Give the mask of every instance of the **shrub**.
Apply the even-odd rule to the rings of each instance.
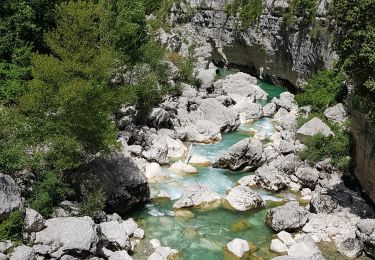
[[[48,172],[43,174],[38,182],[34,185],[33,190],[30,201],[29,200],[30,207],[36,210],[44,216],[49,217],[53,212],[54,208],[59,202],[63,200],[70,191],[69,187],[62,179],[60,175],[54,172]]]
[[[10,216],[1,222],[0,223],[0,241],[7,240],[17,241],[21,240],[21,236],[23,223],[23,216],[22,212],[19,210],[14,212],[10,215]]]
[[[325,70],[317,73],[312,79],[308,81],[303,93],[298,94],[296,97],[297,103],[301,106],[311,105],[313,111],[319,112],[323,111],[328,107],[343,101],[346,95],[346,88],[344,82],[344,76],[340,72],[333,70]]]
[[[289,6],[287,12],[285,12],[284,17],[284,21],[287,25],[296,24],[302,27],[302,28],[306,28],[311,24],[314,22],[317,10],[317,5],[316,0],[292,0],[292,1]]]
[[[105,207],[106,201],[106,197],[105,193],[102,188],[100,188],[96,190],[87,194],[84,198],[81,209],[81,215],[86,216],[93,216],[95,212],[102,211]]]
[[[230,3],[225,6],[225,11],[228,15],[235,16],[236,16],[237,12],[239,12],[242,25],[242,29],[245,29],[249,27],[255,23],[262,13],[263,11],[263,5],[262,0],[244,0],[242,1],[238,0],[234,0],[234,1]]]

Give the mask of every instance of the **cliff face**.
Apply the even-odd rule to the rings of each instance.
[[[352,111],[352,130],[355,140],[355,149],[356,153],[355,164],[355,174],[362,186],[363,190],[369,197],[375,203],[375,128],[369,125],[364,115],[356,111]]]
[[[321,31],[318,36],[313,37],[309,28],[299,28],[295,26],[285,26],[283,22],[283,16],[288,6],[288,0],[263,0],[263,12],[256,24],[245,30],[236,29],[238,21],[235,17],[226,14],[225,9],[230,0],[182,0],[172,6],[170,17],[171,25],[181,24],[191,21],[199,34],[209,39],[216,53],[213,57],[214,61],[225,61],[230,64],[240,67],[255,76],[266,77],[270,81],[288,85],[297,85],[303,82],[318,70],[330,67],[335,56],[331,46],[331,39],[327,31],[328,23],[327,19],[329,0],[319,0],[316,20],[320,25]]]

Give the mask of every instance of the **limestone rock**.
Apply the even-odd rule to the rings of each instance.
[[[270,103],[266,104],[263,108],[263,116],[268,117],[272,117],[276,112],[277,107],[275,103]]]
[[[122,224],[128,236],[132,236],[137,229],[138,229],[138,225],[134,220],[133,218],[130,218],[122,222]]]
[[[29,233],[33,232],[37,232],[43,229],[45,221],[42,215],[40,214],[36,211],[30,208],[27,208],[26,211],[24,221],[24,231]]]
[[[299,206],[298,202],[294,201],[291,201],[282,206],[270,209],[267,214],[266,221],[267,225],[271,227],[274,230],[278,232],[283,230],[286,231],[294,231],[298,230],[304,226],[308,220],[308,215],[309,213],[305,207]]]
[[[178,128],[177,129],[178,132],[185,136],[186,140],[193,142],[204,143],[212,143],[218,141],[222,139],[220,127],[215,123],[207,120],[199,120],[194,123],[192,123],[184,127]]]
[[[127,251],[122,250],[124,251],[119,251],[113,252],[109,258],[107,259],[110,260],[133,260],[133,259],[127,252]]]
[[[302,126],[302,127],[298,129],[297,134],[298,139],[302,142],[308,137],[310,137],[320,133],[321,134],[327,137],[334,134],[330,128],[320,119],[316,117],[315,117],[309,121]]]
[[[235,111],[240,114],[240,119],[242,124],[244,124],[248,122],[250,122],[254,119],[258,119],[262,117],[263,111],[262,106],[259,104],[247,101],[248,100],[242,100],[233,106],[234,111]]]
[[[319,260],[323,260],[325,259],[320,251],[318,247],[314,242],[312,238],[308,235],[304,235],[297,239],[296,238],[296,243],[291,246],[288,251],[288,256],[297,257],[301,257],[304,259]]]
[[[31,247],[26,246],[22,245],[15,248],[13,253],[10,256],[10,260],[36,260],[36,258],[35,253]]]
[[[290,246],[296,243],[291,234],[285,231],[282,231],[277,234],[278,239],[282,241],[286,246]]]
[[[227,168],[233,170],[239,170],[243,168],[247,168],[252,169],[256,168],[260,166],[262,162],[263,145],[260,141],[254,138],[246,138],[235,144],[231,146],[225,154],[217,159],[216,160],[213,165],[213,167]]]
[[[21,196],[21,191],[20,189],[12,178],[8,175],[7,175],[0,173],[0,220],[5,218],[7,217],[13,212],[23,206],[23,202]]]
[[[216,77],[216,70],[215,68],[213,69],[198,69],[197,77],[200,81],[201,79],[201,87],[205,88],[206,89],[212,87]]]
[[[246,252],[250,251],[250,248],[248,242],[245,240],[237,238],[235,238],[235,239],[228,243],[227,246],[228,250],[236,256],[241,258]]]
[[[136,238],[143,239],[144,237],[144,230],[140,228],[137,228],[134,232],[133,237]]]
[[[319,179],[319,173],[316,169],[309,167],[301,167],[296,171],[295,175],[299,180],[302,186],[302,187],[306,188],[315,189],[315,187]]]
[[[151,163],[146,166],[146,170],[145,174],[146,176],[149,181],[158,181],[166,179],[168,179],[170,176],[165,172],[163,170],[158,163],[154,162],[152,163]]]
[[[170,168],[170,169],[181,173],[188,174],[194,174],[198,173],[198,170],[196,168],[181,161],[179,161],[174,163],[173,163]]]
[[[224,198],[226,202],[230,205],[230,207],[238,211],[246,211],[257,208],[262,207],[266,205],[265,201],[254,191],[249,188],[250,187],[240,185],[233,188],[230,191]]]
[[[375,219],[361,219],[357,224],[358,229],[357,233],[356,233],[359,238],[364,244],[364,250],[366,254],[374,258],[375,256]]]
[[[202,166],[210,166],[212,163],[209,159],[202,156],[196,155],[192,155],[190,159],[189,160],[189,164],[193,165]]]
[[[208,208],[215,207],[220,205],[221,197],[216,193],[206,186],[199,184],[193,184],[184,189],[181,195],[181,198],[174,203],[173,208],[176,209],[194,207],[204,208]]]
[[[9,259],[8,256],[2,253],[0,253],[0,260],[8,260]]]
[[[57,250],[61,252],[74,252],[77,254],[86,254],[92,250],[95,246],[98,240],[96,233],[94,221],[89,217],[66,217],[64,218],[56,218],[48,219],[45,223],[46,228],[41,231],[36,233],[35,244],[40,244],[49,245]]]
[[[104,222],[100,224],[99,223],[99,227],[101,238],[104,242],[105,247],[114,251],[124,249],[129,250],[130,248],[130,242],[127,234],[123,224],[116,221],[112,221],[108,222]]]
[[[341,124],[347,119],[347,112],[343,104],[341,103],[340,103],[336,105],[328,108],[324,111],[324,115],[329,119],[330,119],[335,122]]]
[[[263,165],[263,166],[257,169],[255,173],[256,173],[256,175],[255,179],[258,185],[267,190],[276,192],[280,190],[285,189],[288,185],[289,181],[290,181],[285,174],[276,168],[276,167],[268,165]]]
[[[257,182],[256,181],[256,176],[254,175],[250,175],[248,176],[242,177],[237,183],[240,185],[252,187],[252,186],[256,186]]]
[[[6,240],[1,242],[0,243],[0,253],[4,253],[9,249],[13,247],[13,242],[12,244],[11,240]]]
[[[284,253],[288,251],[288,248],[281,240],[277,239],[273,239],[271,242],[270,246],[270,250],[277,253]]]

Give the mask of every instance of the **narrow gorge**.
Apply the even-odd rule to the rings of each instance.
[[[343,14],[342,8],[351,6],[350,0],[190,0],[50,1],[5,0],[0,12],[0,80],[0,260],[107,260],[188,260],[245,259],[302,260],[375,259],[375,210],[374,145],[375,133],[370,100],[363,93],[364,86],[371,90],[374,75],[371,66],[375,23],[369,14],[375,10],[375,0],[356,0],[356,7]],[[344,59],[359,48],[339,39],[349,31],[359,37],[364,45],[360,61]],[[361,21],[361,32],[353,23]],[[363,64],[361,72],[352,66]],[[340,19],[349,19],[344,25]]]

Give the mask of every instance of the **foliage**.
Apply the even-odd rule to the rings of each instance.
[[[336,23],[335,29],[335,41],[334,39],[335,49],[339,56],[339,63],[347,74],[355,87],[355,94],[361,97],[363,106],[360,107],[370,120],[370,123],[375,123],[375,120],[371,120],[375,112],[375,73],[375,52],[374,48],[375,42],[375,21],[374,17],[375,9],[375,0],[334,0],[331,8],[332,20]]]
[[[299,153],[299,157],[303,160],[307,160],[309,163],[314,164],[327,158],[332,158],[332,164],[338,167],[345,172],[350,172],[352,164],[351,157],[350,157],[352,145],[352,138],[350,134],[340,127],[331,125],[331,127],[334,132],[335,136],[325,137],[324,135],[320,134],[315,135],[306,139],[304,144],[308,147]]]
[[[103,210],[105,207],[106,201],[106,197],[105,192],[100,188],[94,191],[87,194],[84,198],[81,209],[81,215],[86,216],[92,216],[97,212]]]
[[[344,76],[339,71],[333,70],[325,70],[317,73],[313,78],[309,80],[307,85],[304,88],[304,92],[297,95],[296,99],[299,105],[302,106],[311,105],[313,111],[320,112],[324,111],[326,108],[344,100],[346,92],[346,88],[344,82]]]
[[[8,240],[17,241],[21,240],[21,235],[22,231],[23,221],[24,218],[22,212],[19,210],[16,211],[10,214],[10,216],[0,222],[0,241]]]
[[[71,191],[69,187],[63,180],[61,174],[53,172],[47,172],[42,174],[39,178],[38,182],[34,185],[32,194],[31,198],[29,202],[30,207],[36,210],[44,216],[49,217],[53,212],[54,206],[59,202],[63,200],[67,194]]]
[[[262,0],[235,0],[225,6],[225,11],[228,15],[235,16],[236,16],[239,11],[239,14],[242,26],[242,29],[245,29],[249,27],[255,23],[263,12],[263,5]]]
[[[315,0],[292,0],[288,8],[283,17],[284,17],[284,22],[288,25],[292,24],[296,24],[300,26],[302,28],[306,28],[314,22],[317,10],[317,1]]]

